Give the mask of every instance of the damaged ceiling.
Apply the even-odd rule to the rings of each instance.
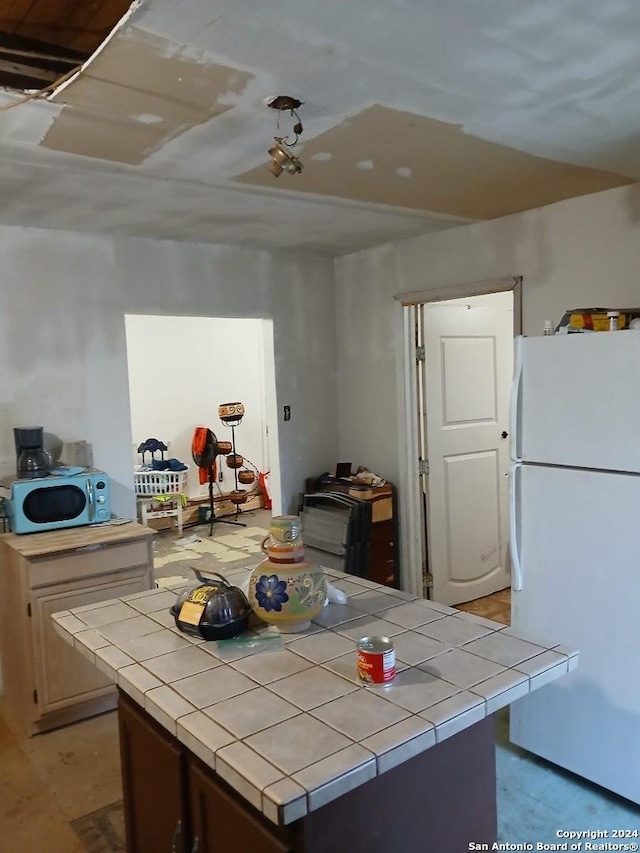
[[[8,0],[0,22],[0,223],[101,233],[342,253],[390,240],[515,213],[564,199],[634,183],[640,179],[640,7],[631,0],[514,3],[510,0],[482,4],[474,0],[358,0],[305,5],[289,0],[257,5],[253,0],[148,0],[140,2],[69,0]],[[303,173],[274,176],[268,169],[274,137],[294,140],[293,123],[298,117],[305,128],[291,151],[303,164]],[[296,116],[267,107],[275,95],[289,94],[303,101]]]
[[[0,12],[0,86],[22,89],[43,89],[78,67],[89,58],[104,41],[131,5],[129,0],[32,0],[8,0]]]

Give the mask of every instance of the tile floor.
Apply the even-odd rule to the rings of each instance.
[[[0,698],[0,850],[4,853],[29,853],[41,850],[50,853],[81,853],[98,848],[85,846],[70,825],[78,827],[80,818],[119,800],[121,796],[121,787],[116,714],[112,712],[30,739],[15,733],[6,723]],[[640,809],[626,801],[526,753],[508,743],[508,708],[497,714],[497,781],[499,841],[511,843],[554,843],[557,828],[584,829],[640,828]],[[509,594],[509,590],[463,605],[459,609],[499,621],[509,623]],[[119,849],[105,846],[105,850]]]
[[[267,535],[271,511],[259,509],[244,512],[239,517],[245,527],[227,524],[220,520],[214,523],[212,537],[209,536],[210,525],[206,523],[185,527],[181,538],[175,529],[162,531],[154,539],[154,559],[155,575],[158,580],[179,576],[194,578],[193,568],[205,573],[215,571],[222,573],[241,567],[254,565],[264,557],[260,547],[262,539]],[[200,542],[180,546],[175,543],[191,537],[199,538]]]
[[[459,605],[458,609],[480,616],[506,624],[510,624],[511,600],[509,588],[488,596]]]

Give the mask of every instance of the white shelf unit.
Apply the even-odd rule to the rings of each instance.
[[[187,470],[177,472],[171,471],[160,471],[137,468],[134,472],[134,489],[140,507],[141,521],[143,525],[148,526],[148,519],[158,518],[175,517],[178,531],[182,536],[183,528],[183,502],[186,498],[187,478]]]

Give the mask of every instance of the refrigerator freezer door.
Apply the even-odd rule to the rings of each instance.
[[[568,675],[532,693],[511,705],[511,738],[514,743],[640,804],[640,739],[637,726],[640,719],[640,679],[636,676],[640,631],[640,477],[634,475],[523,465],[520,474],[521,515],[520,550],[524,580],[521,592],[512,592],[512,627],[529,635],[552,637],[580,652],[578,667]]]
[[[522,461],[609,470],[640,472],[640,333],[632,331],[563,335],[521,339],[522,373],[517,411],[517,452]]]

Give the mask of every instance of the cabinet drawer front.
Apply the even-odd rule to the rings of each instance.
[[[150,563],[149,548],[149,539],[123,543],[91,545],[57,555],[29,561],[29,579],[31,588],[53,584],[82,577],[88,577],[138,566],[144,566]]]
[[[382,498],[374,501],[372,505],[372,521],[374,524],[380,522],[391,519],[393,516],[393,508],[392,497]]]

